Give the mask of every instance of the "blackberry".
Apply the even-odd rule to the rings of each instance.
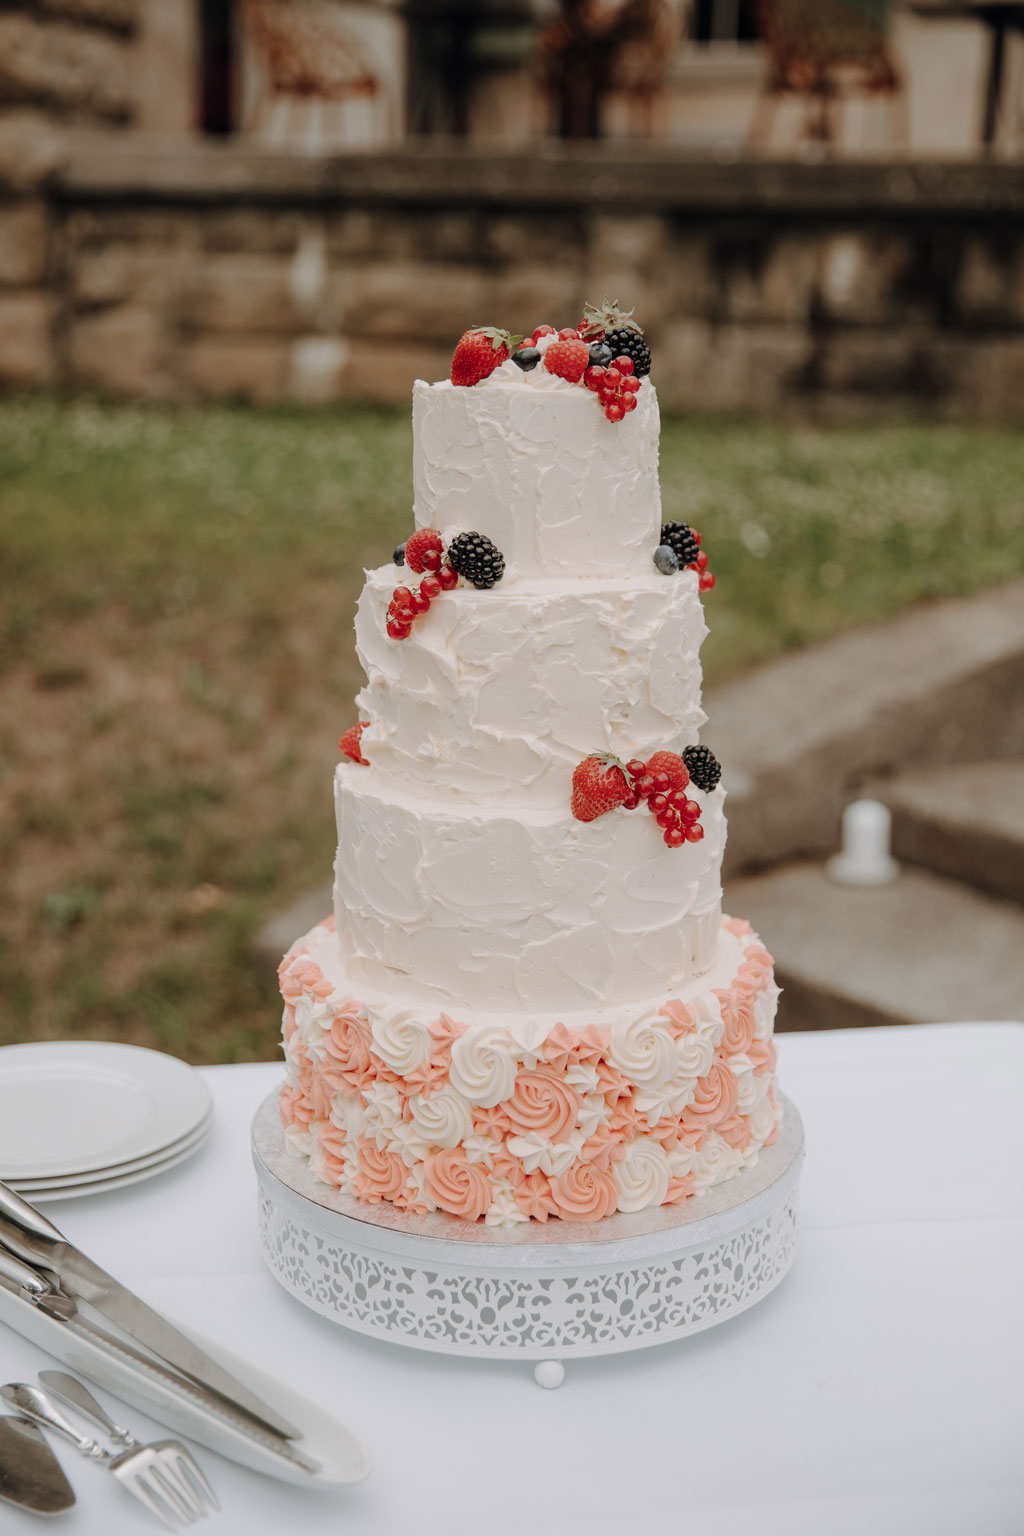
[[[651,353],[642,332],[631,326],[623,326],[606,332],[603,338],[604,343],[612,349],[612,357],[627,356],[632,359],[634,366],[634,375],[639,378],[649,375],[651,367]]]
[[[689,525],[683,522],[673,521],[662,525],[660,541],[662,545],[668,545],[676,554],[680,569],[692,564],[697,560],[700,548]]]
[[[709,793],[716,787],[721,777],[721,767],[711,750],[702,744],[684,747],[681,755],[693,783],[704,792]]]
[[[489,538],[475,531],[458,534],[450,543],[447,553],[448,560],[452,568],[478,589],[492,588],[503,576],[505,567],[504,557]]]

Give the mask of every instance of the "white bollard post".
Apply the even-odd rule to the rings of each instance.
[[[841,852],[827,862],[826,870],[830,878],[838,883],[867,886],[889,883],[897,878],[900,866],[890,855],[891,816],[888,808],[879,801],[865,798],[850,803],[843,812]]]

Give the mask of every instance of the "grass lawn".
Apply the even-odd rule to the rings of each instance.
[[[354,718],[351,700],[361,680],[350,626],[364,566],[382,563],[411,528],[410,428],[407,411],[348,408],[328,413],[207,407],[201,413],[20,396],[0,402],[0,851],[7,877],[0,892],[0,1042],[67,1036],[118,1038],[158,1046],[199,1062],[268,1058],[275,1053],[280,1018],[274,975],[249,949],[259,919],[329,874],[334,845],[330,785],[338,732]],[[877,619],[911,602],[972,590],[1024,570],[1024,434],[918,426],[825,431],[672,419],[664,424],[662,467],[665,513],[699,526],[719,583],[705,601],[711,631],[703,658],[710,681],[850,625]]]

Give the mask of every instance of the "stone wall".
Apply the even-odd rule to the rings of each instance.
[[[1011,166],[900,166],[640,161],[593,151],[520,158],[432,152],[330,159],[260,155],[230,147],[81,143],[28,178],[24,156],[4,152],[0,131],[0,380],[177,400],[222,396],[323,401],[352,396],[406,401],[413,378],[443,376],[457,335],[470,323],[500,323],[516,330],[575,321],[584,298],[616,297],[636,307],[655,352],[657,381],[665,404],[676,408],[870,418],[905,410],[986,422],[1024,420],[1024,178]]]

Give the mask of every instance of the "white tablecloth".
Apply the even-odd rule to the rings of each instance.
[[[622,1530],[728,1536],[1019,1536],[1024,1530],[1024,1025],[981,1023],[781,1037],[780,1079],[807,1124],[802,1230],[795,1268],[779,1289],[746,1314],[689,1340],[606,1359],[573,1362],[559,1391],[540,1391],[528,1366],[441,1357],[366,1339],[320,1319],[280,1289],[263,1266],[255,1231],[255,1185],[247,1139],[250,1115],[281,1074],[273,1064],[208,1069],[218,1119],[210,1143],[182,1168],[123,1192],[46,1208],[73,1240],[141,1295],[299,1387],[355,1429],[375,1460],[369,1480],[348,1490],[314,1493],[275,1482],[198,1451],[223,1500],[223,1515],[202,1528],[215,1536],[296,1531],[312,1536],[622,1536]],[[54,1529],[108,1536],[160,1528],[109,1476],[60,1447],[80,1502]],[[31,1379],[48,1359],[6,1329],[0,1339],[1,1379]],[[37,1532],[35,1520],[0,1504],[0,1531]],[[138,1430],[159,1431],[134,1410],[125,1416]]]

